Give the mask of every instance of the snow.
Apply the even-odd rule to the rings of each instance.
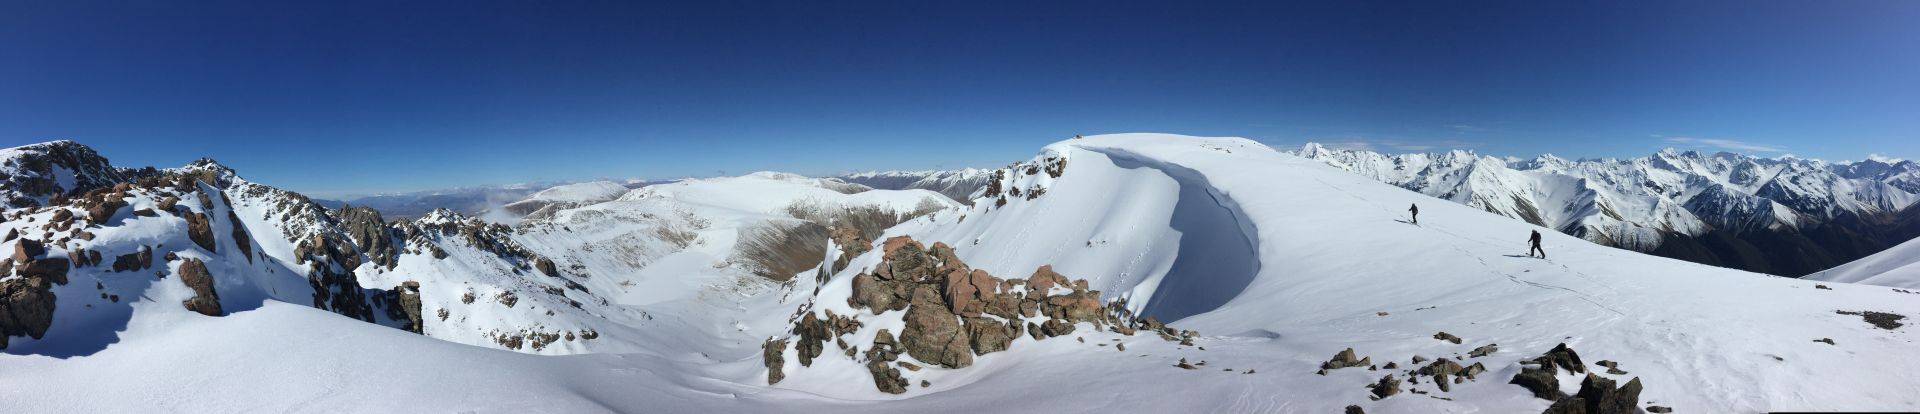
[[[621,183],[610,181],[596,181],[590,182],[562,185],[539,191],[528,197],[529,200],[577,203],[605,201],[614,199],[627,192],[628,188]]]
[[[1920,239],[1914,239],[1880,252],[1828,270],[1808,275],[1804,279],[1824,281],[1884,286],[1911,289],[1920,289]]]
[[[1644,251],[1660,246],[1664,233],[1698,236],[1710,230],[1795,229],[1848,215],[1872,216],[1899,211],[1920,201],[1920,185],[1914,185],[1914,164],[1886,165],[1871,161],[1852,164],[1830,164],[1812,160],[1759,158],[1722,152],[1710,155],[1668,148],[1643,158],[1569,161],[1548,155],[1524,162],[1477,156],[1471,152],[1456,150],[1445,153],[1388,155],[1359,150],[1333,150],[1311,142],[1292,153],[1408,189],[1578,235],[1595,242]]]
[[[833,354],[803,368],[788,350],[787,380],[769,388],[759,356],[762,339],[787,335],[787,319],[802,302],[879,322],[889,319],[847,307],[850,276],[879,261],[876,252],[863,256],[815,290],[811,276],[783,285],[742,286],[751,279],[725,262],[740,228],[787,218],[781,210],[801,199],[836,205],[861,202],[915,210],[930,192],[844,194],[803,176],[763,174],[651,186],[607,202],[568,209],[516,231],[514,241],[590,276],[582,282],[614,303],[594,310],[612,345],[565,350],[591,354],[540,356],[469,346],[339,317],[278,295],[216,319],[180,310],[173,277],[125,297],[142,296],[115,341],[96,352],[58,357],[7,348],[0,361],[0,408],[12,411],[118,411],[130,407],[191,411],[769,412],[1035,411],[1335,412],[1352,403],[1372,412],[1537,412],[1549,404],[1506,382],[1525,360],[1565,341],[1588,361],[1611,360],[1645,383],[1641,401],[1687,411],[1920,410],[1920,360],[1911,353],[1914,327],[1881,330],[1835,310],[1871,310],[1920,317],[1920,301],[1883,287],[1830,282],[1831,290],[1814,289],[1814,283],[1711,267],[1608,248],[1466,205],[1426,202],[1418,226],[1404,222],[1406,205],[1431,198],[1242,139],[1119,133],[1047,145],[1035,160],[1067,159],[1063,176],[1008,171],[1001,186],[1040,196],[954,205],[886,232],[954,246],[963,261],[1001,277],[1024,277],[1046,263],[1143,312],[1201,332],[1204,351],[1145,336],[1125,337],[1084,327],[1071,338],[1016,339],[1011,350],[979,356],[972,367],[906,372],[913,385],[905,395],[880,394],[862,366]],[[1371,402],[1364,387],[1386,373],[1353,367],[1314,376],[1317,364],[1347,346],[1379,363],[1458,355],[1491,342],[1501,350],[1479,359],[1490,371],[1443,394],[1428,384],[1408,385],[1452,400],[1407,393]],[[132,240],[134,233],[180,235],[178,219],[161,216],[95,240]],[[411,257],[393,275],[452,278],[482,266],[443,268],[416,265]],[[666,225],[698,235],[687,247],[642,237]],[[1541,230],[1549,259],[1525,257],[1526,235]],[[576,316],[546,319],[528,311],[516,322],[570,323]],[[517,281],[497,269],[498,283],[554,283],[536,274]],[[369,288],[384,288],[395,279],[360,271]],[[849,339],[869,340],[876,329],[900,327],[876,322]],[[1180,358],[1209,363],[1197,371],[1171,367]],[[1430,338],[1438,330],[1467,338],[1458,345]],[[451,251],[457,263],[494,259]],[[1096,346],[1119,339],[1129,350]],[[265,224],[246,223],[259,240]],[[260,211],[236,199],[245,216]],[[445,292],[422,289],[431,303]]]

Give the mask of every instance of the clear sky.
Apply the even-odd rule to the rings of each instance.
[[[849,170],[990,167],[1027,158],[1043,144],[1077,134],[1144,131],[1249,137],[1278,146],[1317,141],[1396,152],[1464,148],[1500,155],[1638,156],[1669,146],[1841,160],[1868,156],[1920,157],[1920,1],[1553,2],[1262,2],[1161,5],[1060,1],[906,7],[895,2],[489,2],[43,1],[0,0],[0,145],[70,138],[97,147],[118,164],[176,166],[201,156],[215,157],[256,181],[323,195],[558,179],[701,176],[776,169],[816,175]]]

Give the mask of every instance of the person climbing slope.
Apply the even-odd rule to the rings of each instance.
[[[1419,212],[1417,204],[1413,204],[1410,208],[1411,219],[1411,223],[1417,225],[1418,221],[1417,216]]]
[[[1533,257],[1534,252],[1538,250],[1539,256],[1537,257],[1544,259],[1545,255],[1544,251],[1541,246],[1541,242],[1542,236],[1537,230],[1533,230],[1529,239],[1530,249],[1528,253],[1529,257]]]

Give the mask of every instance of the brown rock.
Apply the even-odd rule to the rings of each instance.
[[[51,286],[46,280],[29,278],[0,279],[0,350],[7,346],[9,336],[22,335],[37,339],[42,338],[51,325],[56,303],[56,296],[51,290]]]
[[[551,277],[559,277],[559,272],[554,262],[548,258],[540,257],[535,260],[535,269],[545,275]]]
[[[971,365],[973,358],[969,339],[958,318],[941,303],[940,295],[931,285],[919,285],[914,291],[912,303],[908,308],[900,341],[908,354],[921,361],[940,365],[949,368],[959,368]]]
[[[47,253],[43,243],[39,241],[30,239],[21,239],[15,246],[14,252],[11,258],[17,263],[22,263],[29,262]]]
[[[786,340],[778,340],[769,338],[763,345],[763,359],[764,365],[768,370],[767,378],[769,386],[775,384],[784,379],[784,351],[787,345]]]
[[[193,213],[185,216],[188,226],[188,233],[189,237],[194,243],[210,253],[217,252],[217,245],[216,245],[209,218],[204,213]]]
[[[1008,349],[1012,340],[1017,333],[1014,329],[991,318],[975,317],[964,318],[965,326],[973,352],[977,355],[983,355]]]
[[[1051,265],[1042,265],[1028,279],[1028,284],[1031,295],[1044,296],[1052,287],[1068,285],[1070,282],[1066,277],[1053,271]]]
[[[1370,357],[1364,358],[1357,358],[1356,354],[1352,348],[1347,348],[1337,354],[1332,358],[1322,364],[1321,369],[1327,370],[1331,370],[1352,367],[1359,367],[1372,365]]]
[[[1072,334],[1076,327],[1074,323],[1059,319],[1050,319],[1040,325],[1040,330],[1048,337],[1057,337]]]
[[[209,316],[221,316],[223,313],[215,285],[214,279],[200,259],[187,258],[181,262],[178,273],[182,282],[195,291],[195,296],[182,303],[188,309]]]

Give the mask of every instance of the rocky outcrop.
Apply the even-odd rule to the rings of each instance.
[[[1903,315],[1884,312],[1868,311],[1851,311],[1837,310],[1836,314],[1860,316],[1869,324],[1877,328],[1888,330],[1894,330],[1904,325],[1898,321],[1907,318]]]
[[[186,219],[188,226],[188,236],[195,244],[210,253],[217,253],[217,247],[209,217],[205,213],[188,213],[182,217]]]
[[[136,271],[150,269],[153,257],[151,248],[142,245],[140,249],[135,252],[124,254],[116,257],[111,267],[114,272]]]
[[[1401,381],[1396,378],[1390,373],[1381,378],[1379,381],[1369,387],[1373,395],[1372,398],[1376,400],[1398,394],[1400,390]]]
[[[253,260],[253,253],[251,243],[251,238],[244,225],[237,215],[230,209],[228,213],[231,230],[230,235],[240,253],[247,258],[250,264]]]
[[[379,212],[371,208],[350,206],[331,212],[351,241],[365,253],[370,262],[379,264],[390,269],[396,266],[400,250],[394,242],[392,231]]]
[[[783,371],[784,363],[784,351],[787,346],[787,341],[769,338],[763,345],[763,358],[764,366],[768,369],[767,380],[769,385],[776,384],[785,378]]]
[[[1362,358],[1357,357],[1355,352],[1351,347],[1339,352],[1329,360],[1323,363],[1320,368],[1322,374],[1325,371],[1353,367],[1363,367],[1372,365],[1370,357]]]
[[[1560,370],[1576,373],[1586,373],[1587,371],[1577,352],[1562,343],[1540,356],[1520,363],[1533,366],[1524,368],[1509,380],[1509,384],[1517,385],[1527,389],[1537,398],[1557,401],[1566,396],[1560,390],[1556,376]]]
[[[55,284],[62,285],[68,284],[67,273],[71,266],[70,259],[62,257],[47,257],[47,250],[41,242],[35,240],[22,238],[15,245],[14,253],[10,258],[13,264],[14,273],[23,277],[39,279]]]
[[[215,286],[214,279],[207,269],[204,262],[198,259],[185,258],[180,265],[178,272],[181,281],[195,292],[194,296],[183,302],[183,306],[189,310],[209,316],[222,316],[223,312]]]
[[[386,307],[389,318],[403,323],[402,329],[416,333],[424,334],[422,303],[420,289],[420,283],[416,281],[407,281],[391,289],[389,296],[389,302]]]
[[[30,277],[19,277],[0,280],[0,349],[6,348],[10,337],[23,335],[36,339],[41,338],[51,326],[53,315],[56,305],[56,296],[51,290],[52,284],[46,279]]]
[[[1616,389],[1612,380],[1590,373],[1585,377],[1577,394],[1559,399],[1542,413],[1573,414],[1635,414],[1640,412],[1637,406],[1642,387],[1638,377]]]
[[[897,339],[883,328],[865,353],[865,362],[880,391],[903,394],[910,383],[899,370],[918,371],[919,366],[895,360],[902,352],[923,363],[954,369],[972,366],[975,356],[1008,350],[1023,333],[1037,340],[1071,334],[1081,322],[1091,324],[1096,328],[1131,335],[1140,329],[1191,345],[1194,333],[1167,328],[1152,319],[1134,318],[1122,300],[1103,305],[1098,291],[1089,290],[1086,280],[1071,280],[1044,266],[1026,279],[1001,279],[962,263],[953,248],[940,242],[928,247],[903,236],[883,241],[878,265],[853,276],[847,304],[868,311],[852,316],[835,315],[832,311],[815,312],[811,302],[798,309],[792,318],[794,346],[804,367],[825,354],[826,343],[838,343],[848,357],[859,355],[858,348],[847,345],[841,336],[855,332],[861,323],[854,316],[880,315],[901,318],[902,328]],[[858,242],[854,234],[840,230],[839,237]]]
[[[916,287],[905,318],[905,326],[902,331],[901,342],[907,353],[920,361],[936,364],[949,368],[960,368],[972,365],[973,355],[967,333],[962,328],[958,316],[948,311],[931,285],[922,284]]]

